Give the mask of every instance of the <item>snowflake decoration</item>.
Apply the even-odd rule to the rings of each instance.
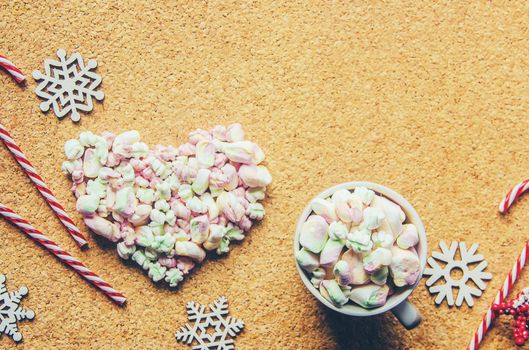
[[[230,350],[234,349],[233,340],[244,327],[244,321],[229,317],[225,317],[228,313],[228,305],[226,297],[222,296],[209,305],[210,311],[206,311],[206,307],[192,301],[188,302],[186,306],[188,315],[188,321],[195,321],[192,326],[187,322],[176,334],[176,340],[188,344],[196,342],[192,349],[195,350]],[[214,327],[214,331],[209,333],[207,332],[209,327]]]
[[[80,116],[79,111],[88,112],[93,109],[92,96],[100,102],[104,97],[104,92],[95,90],[102,81],[101,76],[91,71],[97,67],[97,62],[91,58],[85,66],[82,56],[78,53],[74,53],[67,59],[65,49],[58,49],[57,54],[59,61],[48,59],[44,60],[44,74],[37,70],[32,73],[35,80],[42,80],[35,90],[36,95],[46,100],[40,103],[40,108],[43,112],[47,112],[53,105],[53,110],[58,118],[62,118],[71,112],[70,118],[76,123],[80,120]]]
[[[22,334],[18,332],[17,321],[21,321],[26,319],[30,320],[34,318],[35,315],[33,311],[28,309],[24,309],[19,306],[23,297],[28,293],[28,289],[26,287],[22,287],[16,292],[8,293],[5,283],[6,279],[5,275],[0,275],[0,335],[5,334],[11,336],[14,341],[18,342],[22,340]]]
[[[435,304],[441,304],[445,298],[449,306],[454,306],[454,301],[453,288],[459,289],[455,303],[459,308],[465,300],[469,307],[474,305],[473,296],[479,297],[486,286],[485,280],[489,280],[493,277],[489,272],[482,272],[488,265],[483,256],[475,254],[479,246],[476,242],[467,250],[465,242],[451,242],[449,249],[444,241],[440,241],[439,246],[442,252],[432,252],[432,256],[428,260],[429,268],[424,269],[424,274],[431,277],[425,282],[431,294],[438,294],[435,300]],[[453,279],[450,272],[454,269],[460,269],[463,273],[462,277],[458,279]],[[433,285],[443,277],[446,283]],[[461,259],[457,259],[456,255],[458,247],[460,252]],[[478,288],[476,288],[468,284],[470,279]],[[438,264],[438,260],[447,264],[443,267]],[[473,268],[474,263],[480,263]]]

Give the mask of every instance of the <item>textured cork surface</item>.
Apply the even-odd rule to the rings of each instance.
[[[40,113],[32,79],[21,89],[5,74],[0,74],[0,118],[85,233],[81,218],[75,211],[69,181],[60,171],[63,143],[86,129],[94,132],[138,129],[146,143],[181,144],[190,130],[235,122],[242,122],[248,137],[262,146],[275,183],[269,188],[266,219],[226,258],[207,262],[176,291],[155,286],[138,268],[123,263],[111,245],[89,235],[91,249],[81,253],[4,147],[0,147],[0,201],[9,205],[127,295],[130,303],[121,309],[13,227],[0,220],[0,271],[8,275],[8,287],[28,286],[30,293],[23,303],[36,311],[36,320],[19,324],[25,340],[16,347],[9,337],[0,337],[0,349],[186,349],[172,335],[185,320],[185,302],[192,300],[206,304],[222,293],[229,298],[231,314],[246,321],[246,329],[236,340],[236,349],[462,349],[468,340],[529,234],[529,199],[523,199],[505,219],[497,214],[497,205],[507,189],[528,175],[529,45],[527,40],[529,17],[527,7],[487,0],[468,5],[446,2],[425,6],[395,2],[293,3],[286,5],[252,2],[53,1],[3,2],[0,6],[0,52],[13,60],[28,76],[60,47],[97,59],[106,99],[78,124]],[[390,313],[369,319],[348,319],[326,311],[307,293],[297,275],[292,258],[293,233],[297,218],[309,199],[330,185],[353,180],[367,180],[389,186],[411,201],[426,225],[431,252],[441,239],[478,242],[494,276],[483,296],[470,308],[436,307],[422,282],[411,298],[423,315],[423,323],[414,331],[405,331]],[[503,318],[488,334],[482,349],[506,349],[514,347],[510,337],[511,321]],[[517,289],[529,284],[529,272],[524,273]]]

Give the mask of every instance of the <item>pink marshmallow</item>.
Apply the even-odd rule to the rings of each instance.
[[[240,177],[244,184],[248,187],[264,187],[268,186],[271,182],[272,178],[266,167],[262,166],[250,165],[242,165],[239,169],[238,173]]]
[[[107,239],[114,242],[118,241],[120,237],[119,234],[119,229],[116,224],[104,219],[97,215],[92,216],[94,217],[88,217],[84,219],[86,225],[95,233],[106,238]]]
[[[191,259],[184,257],[179,257],[177,260],[177,267],[185,274],[187,274],[194,268],[195,264]]]
[[[158,261],[160,264],[161,265],[169,268],[173,268],[177,266],[177,259],[173,258],[166,257],[162,257],[158,259]]]

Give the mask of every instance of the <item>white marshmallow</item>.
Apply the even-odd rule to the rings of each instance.
[[[320,284],[320,292],[323,297],[330,301],[336,306],[340,307],[346,304],[348,300],[338,284],[335,280],[323,280]]]
[[[93,195],[83,195],[78,198],[76,205],[76,210],[84,216],[90,216],[94,214],[98,208],[99,206],[100,200],[99,196]]]
[[[64,148],[65,153],[68,160],[74,160],[78,159],[82,157],[84,152],[84,148],[80,143],[79,141],[75,139],[70,139],[72,140],[69,140],[65,143]]]
[[[350,284],[355,285],[361,285],[367,283],[369,280],[369,275],[365,271],[363,267],[362,258],[359,254],[355,253],[351,248],[342,255],[341,259],[349,264],[349,268],[351,275],[351,280]]]
[[[313,271],[319,267],[319,257],[315,254],[309,251],[304,248],[303,248],[296,252],[295,257],[297,261],[301,268],[308,272],[312,272]]]
[[[390,265],[392,261],[392,254],[390,250],[385,248],[378,248],[366,255],[363,260],[363,266],[367,273],[373,273],[378,270],[384,266]]]
[[[343,241],[346,240],[348,234],[348,230],[346,226],[346,225],[341,222],[337,221],[335,221],[330,224],[328,228],[328,234],[330,239],[335,240],[339,240]]]
[[[368,285],[357,287],[352,289],[349,297],[352,301],[365,308],[373,308],[385,305],[389,291],[388,285],[380,286],[373,284],[368,284]]]
[[[378,228],[381,224],[385,218],[384,212],[381,210],[377,208],[373,207],[367,207],[363,212],[363,219],[362,226],[370,230],[373,230]]]
[[[348,234],[346,243],[347,247],[352,249],[358,253],[365,253],[370,251],[373,247],[373,243],[371,240],[371,232],[367,229],[361,228]]]
[[[360,198],[365,205],[370,205],[375,195],[375,192],[365,187],[356,187],[354,190],[354,194]]]
[[[324,218],[320,216],[316,215],[311,215],[307,220],[301,227],[300,238],[299,240],[301,245],[310,251],[314,253],[320,253],[324,247],[328,237],[327,231],[328,225]]]
[[[400,206],[385,198],[380,196],[376,195],[373,199],[371,206],[383,212],[385,216],[380,224],[379,230],[382,230],[392,234],[396,238],[402,231],[403,226],[402,225],[406,217]]]
[[[204,250],[198,245],[196,243],[187,241],[188,242],[180,241],[175,242],[175,252],[177,255],[184,256],[188,257],[200,263],[203,261],[206,255]]]
[[[344,241],[336,240],[327,240],[327,241],[320,255],[320,265],[325,268],[332,266],[338,261],[345,243]]]
[[[325,199],[319,198],[315,198],[311,203],[311,207],[314,212],[322,217],[329,223],[331,223],[338,220],[334,204],[330,201]]]
[[[419,238],[416,226],[412,224],[404,224],[403,227],[402,233],[398,236],[397,240],[397,244],[400,248],[405,249],[407,249],[413,247],[418,244],[419,240]]]
[[[99,170],[100,170],[102,166],[97,157],[94,149],[87,149],[84,153],[83,166],[84,175],[89,178],[94,178],[98,177]]]
[[[337,215],[342,222],[349,223],[353,222],[358,223],[362,220],[362,213],[363,207],[361,199],[357,196],[353,194],[349,191],[345,189],[341,189],[332,194],[332,200],[335,206]]]
[[[391,250],[392,254],[392,260],[390,266],[390,273],[393,279],[395,286],[400,287],[408,285],[410,286],[415,284],[420,274],[420,263],[418,255],[414,252],[410,250],[406,250],[402,249],[397,246],[393,246]]]

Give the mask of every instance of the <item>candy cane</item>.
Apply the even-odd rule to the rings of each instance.
[[[466,350],[477,350],[485,335],[492,323],[492,322],[496,316],[492,309],[492,305],[502,303],[518,278],[527,261],[527,252],[529,245],[529,241],[527,241],[522,251],[512,269],[507,276],[502,286],[496,295],[494,302],[490,305],[477,329],[474,334],[472,339],[468,345]]]
[[[17,83],[22,83],[25,79],[25,77],[23,73],[8,59],[4,56],[0,55],[0,67],[4,68],[13,78]]]
[[[69,233],[78,245],[81,247],[87,246],[87,242],[72,220],[65,211],[63,207],[56,198],[24,154],[14,141],[9,133],[0,122],[0,138],[14,157],[24,170],[30,179],[35,185],[38,190],[67,229]]]
[[[523,193],[529,189],[529,179],[526,179],[520,183],[510,190],[502,201],[499,206],[499,209],[500,213],[505,214],[512,205],[514,201],[516,201]]]
[[[25,233],[62,261],[68,265],[84,278],[105,293],[107,296],[120,305],[123,305],[127,300],[123,294],[115,290],[113,287],[103,280],[96,274],[91,271],[81,262],[75,258],[69,253],[63,250],[55,243],[42,233],[34,228],[30,223],[18,215],[13,211],[4,205],[0,203],[0,215],[21,229]]]

